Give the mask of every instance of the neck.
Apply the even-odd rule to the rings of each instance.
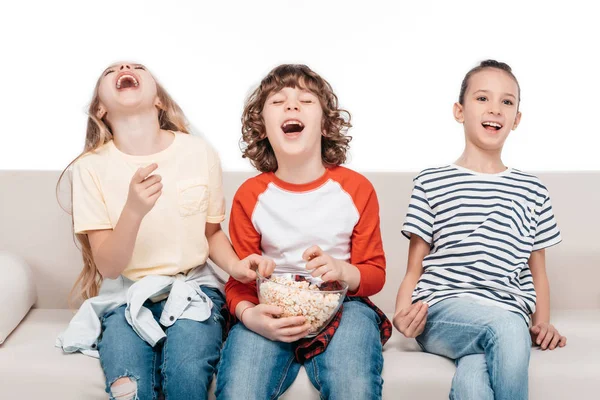
[[[113,134],[113,139],[116,147],[121,151],[127,154],[134,155],[147,155],[154,154],[168,147],[173,140],[171,132],[161,130],[158,119],[158,112],[154,107],[153,110],[146,113],[138,113],[134,115],[114,115],[109,121]]]
[[[469,142],[467,142],[463,153],[455,163],[456,165],[481,173],[496,174],[504,171],[508,168],[503,163],[501,159],[501,149],[497,150],[489,150],[483,149]]]
[[[278,157],[278,168],[275,174],[278,178],[286,182],[294,184],[305,184],[316,180],[324,174],[326,170],[321,158],[320,150],[319,152],[309,159],[302,157],[288,158]]]

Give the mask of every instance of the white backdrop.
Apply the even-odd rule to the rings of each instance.
[[[342,103],[353,115],[351,166],[360,171],[413,171],[454,161],[462,153],[463,127],[454,121],[451,112],[463,75],[482,59],[493,58],[510,63],[522,87],[522,125],[508,140],[503,156],[506,164],[527,170],[600,170],[597,142],[600,131],[599,14],[592,1],[535,2],[531,1],[346,1],[166,1],[22,1],[2,2],[0,13],[1,60],[0,110],[1,116],[0,169],[61,170],[83,147],[86,111],[97,76],[113,61],[130,60],[145,63],[181,106],[194,127],[219,150],[225,170],[251,169],[239,153],[240,117],[245,98],[271,68],[280,63],[306,63],[331,82]]]

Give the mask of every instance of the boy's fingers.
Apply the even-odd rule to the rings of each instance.
[[[246,277],[249,279],[253,280],[257,278],[256,272],[250,269],[246,270]]]
[[[265,259],[263,258],[261,262],[260,264],[259,262],[259,272],[260,272],[262,276],[270,276],[274,271],[275,267],[275,263],[273,260],[269,259]]]
[[[323,253],[322,249],[318,246],[312,246],[307,249],[303,253],[302,257],[305,261],[309,261],[316,257],[321,256]]]
[[[323,275],[328,272],[330,272],[330,270],[327,265],[323,265],[318,268],[317,268],[311,272],[311,276],[316,277],[322,276]]]
[[[553,331],[549,331],[546,335],[541,345],[541,346],[543,350],[547,349],[549,344],[553,338],[554,337],[554,333]]]
[[[281,335],[284,336],[295,336],[301,334],[304,336],[307,334],[311,327],[310,323],[307,322],[303,324],[304,325],[288,327],[281,330]]]
[[[539,334],[540,331],[540,327],[538,326],[534,326],[531,328],[531,332],[535,335]]]
[[[282,314],[283,311],[280,307],[272,305],[265,304],[261,304],[261,311],[264,313],[272,315],[278,315]]]
[[[308,270],[312,270],[320,267],[324,265],[326,265],[327,261],[326,257],[318,256],[314,258],[313,258],[308,262],[307,263],[305,267]]]
[[[538,335],[536,339],[536,343],[537,345],[541,345],[541,344],[545,338],[548,332],[548,328],[544,327],[540,329],[540,333]]]
[[[559,347],[563,347],[565,346],[567,342],[567,338],[565,336],[561,336],[560,340],[559,341]]]
[[[554,350],[557,346],[561,338],[561,336],[557,334],[553,336],[553,338],[549,345],[549,349],[552,350]]]
[[[277,329],[285,328],[295,326],[301,325],[305,324],[306,320],[306,318],[302,316],[296,316],[292,317],[284,317],[277,320],[274,325]]]
[[[427,305],[423,304],[422,304],[415,316],[415,317],[411,323],[408,328],[410,330],[416,331],[418,327],[426,316],[427,316]]]

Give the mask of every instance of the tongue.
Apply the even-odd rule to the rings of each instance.
[[[300,125],[296,124],[292,124],[285,126],[282,128],[285,134],[292,133],[301,132],[303,128]]]
[[[134,81],[131,79],[126,79],[128,78],[121,80],[121,88],[129,88],[134,86]]]
[[[492,126],[484,125],[484,126],[486,130],[494,132],[498,130],[498,128]]]

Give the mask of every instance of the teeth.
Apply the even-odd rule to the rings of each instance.
[[[493,122],[484,122],[483,125],[499,128],[501,128],[501,125],[497,123]]]
[[[117,85],[116,84],[117,89],[120,89],[121,87],[121,83],[123,79],[128,78],[132,79],[135,87],[139,86],[139,84],[137,80],[133,75],[125,74],[118,78]]]
[[[286,121],[283,125],[283,127],[285,127],[292,124],[297,125],[303,126],[303,124],[299,121],[293,120],[289,120],[291,121]]]

